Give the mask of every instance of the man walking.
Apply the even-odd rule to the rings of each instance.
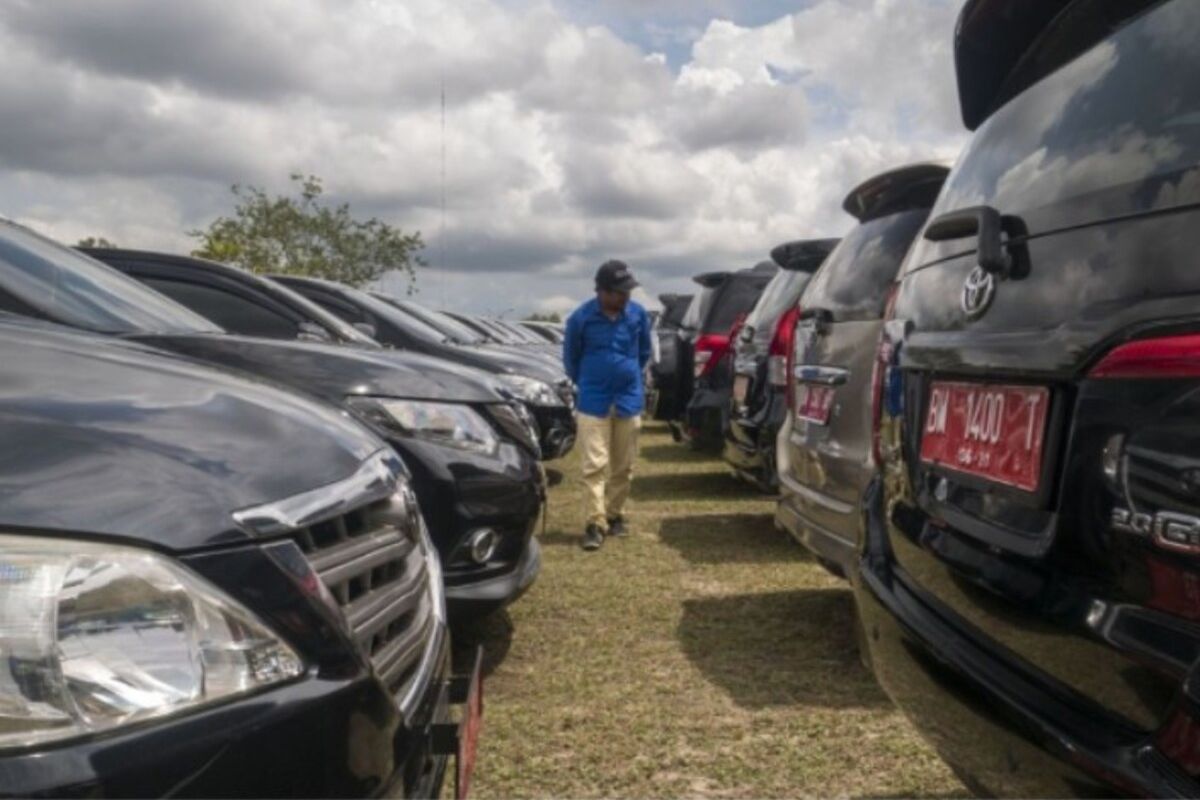
[[[625,262],[613,260],[602,264],[595,275],[596,297],[583,303],[566,321],[563,358],[567,374],[579,387],[577,406],[578,429],[577,442],[581,451],[583,481],[586,489],[587,519],[582,545],[585,550],[597,550],[606,536],[623,536],[628,532],[623,510],[630,493],[641,413],[644,407],[643,373],[651,355],[651,335],[649,318],[641,305],[630,301],[630,292],[638,285]]]

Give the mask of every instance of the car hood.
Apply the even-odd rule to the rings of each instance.
[[[4,530],[117,538],[175,552],[250,539],[250,535],[237,527],[231,512],[309,491],[352,476],[365,459],[385,444],[337,409],[128,342],[90,337],[42,325],[19,325],[0,319],[0,361],[4,366],[0,389],[0,523]]]
[[[139,341],[225,368],[233,369],[340,404],[349,395],[377,396],[470,403],[491,403],[503,401],[494,378],[474,368],[406,351],[357,349],[338,345],[263,339],[231,335],[189,335],[185,336],[142,336]]]
[[[493,370],[504,373],[526,376],[554,385],[565,379],[566,375],[561,367],[548,363],[541,356],[533,358],[497,348],[484,348],[457,346],[456,350],[471,358],[474,363],[478,363],[481,367],[485,364]]]

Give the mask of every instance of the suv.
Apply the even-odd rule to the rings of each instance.
[[[693,295],[671,294],[658,295],[663,309],[654,327],[654,333],[657,342],[656,356],[650,366],[650,379],[647,385],[647,401],[648,409],[654,419],[666,421],[677,419],[682,411],[677,401],[681,392],[680,387],[684,372],[691,374],[691,364],[681,368],[678,352],[683,320],[693,299]]]
[[[401,464],[384,443],[334,409],[128,342],[95,337],[0,313],[0,497],[0,792],[7,796],[363,797],[369,795],[438,796],[456,728],[449,715],[448,640],[438,563]]]
[[[782,268],[769,283],[742,326],[733,347],[734,381],[723,457],[736,474],[768,493],[776,492],[779,484],[776,466],[776,437],[788,413],[791,381],[788,368],[792,340],[799,312],[798,303],[801,294],[814,273],[837,243],[836,239],[797,241],[782,245],[772,250],[772,260]]]
[[[574,446],[576,429],[572,406],[574,398],[570,381],[562,371],[547,367],[539,362],[508,353],[492,353],[456,344],[439,331],[395,306],[368,293],[334,282],[314,278],[276,276],[272,279],[294,290],[344,321],[373,331],[375,339],[383,344],[429,355],[482,370],[494,375],[528,410],[536,423],[542,458],[549,460],[565,456]]]
[[[241,272],[242,283],[226,282],[226,274],[207,268],[212,262],[133,251],[94,251],[113,264],[153,279],[156,291],[106,265],[12,223],[0,223],[0,309],[99,333],[118,336],[281,384],[339,406],[383,436],[405,460],[442,560],[451,612],[456,618],[486,614],[516,599],[533,583],[540,568],[540,547],[532,535],[544,500],[544,484],[533,432],[516,407],[493,387],[491,377],[435,359],[393,351],[233,335],[166,295],[167,291],[206,312],[227,306],[250,320],[271,316],[288,321],[258,299],[253,276]]]
[[[752,268],[730,273],[709,273],[693,279],[702,287],[684,319],[685,334],[679,339],[683,345],[680,354],[685,361],[690,361],[692,378],[683,417],[683,437],[696,449],[716,453],[721,453],[727,426],[733,381],[731,346],[740,326],[778,270],[773,262],[765,261]]]
[[[1200,302],[1198,210],[1200,206],[1200,4],[1193,2],[1011,2],[975,0],[963,8],[955,43],[963,120],[975,131],[933,210],[922,241],[910,252],[882,347],[880,443],[884,474],[868,506],[865,549],[856,590],[873,667],[883,686],[972,789],[992,795],[1200,796]]]
[[[778,440],[779,473],[782,490],[775,521],[817,557],[818,561],[837,575],[847,575],[856,559],[862,497],[876,470],[872,454],[872,369],[886,304],[903,259],[926,220],[949,169],[936,164],[916,164],[875,176],[850,192],[842,207],[859,221],[827,259],[801,297],[793,347],[792,407]]]

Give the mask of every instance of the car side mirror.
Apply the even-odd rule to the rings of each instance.
[[[304,321],[298,324],[297,339],[305,341],[322,342],[329,342],[333,339],[325,328],[315,323],[308,321]]]
[[[356,322],[352,324],[354,328],[368,337],[374,339],[377,333],[376,327],[372,324],[364,322]]]

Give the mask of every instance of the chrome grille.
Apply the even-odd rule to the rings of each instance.
[[[372,664],[377,675],[390,688],[405,719],[413,714],[436,670],[445,641],[444,612],[440,569],[412,490],[402,479],[403,468],[394,452],[382,449],[363,463],[355,474],[344,480],[281,500],[234,512],[233,517],[240,526],[257,536],[289,536],[295,541],[342,610],[353,640]]]
[[[417,539],[418,531],[410,524],[404,501],[395,495],[295,531],[295,539],[343,611],[354,640],[373,665],[378,676],[396,696],[404,696],[416,675],[436,623],[424,553]]]

